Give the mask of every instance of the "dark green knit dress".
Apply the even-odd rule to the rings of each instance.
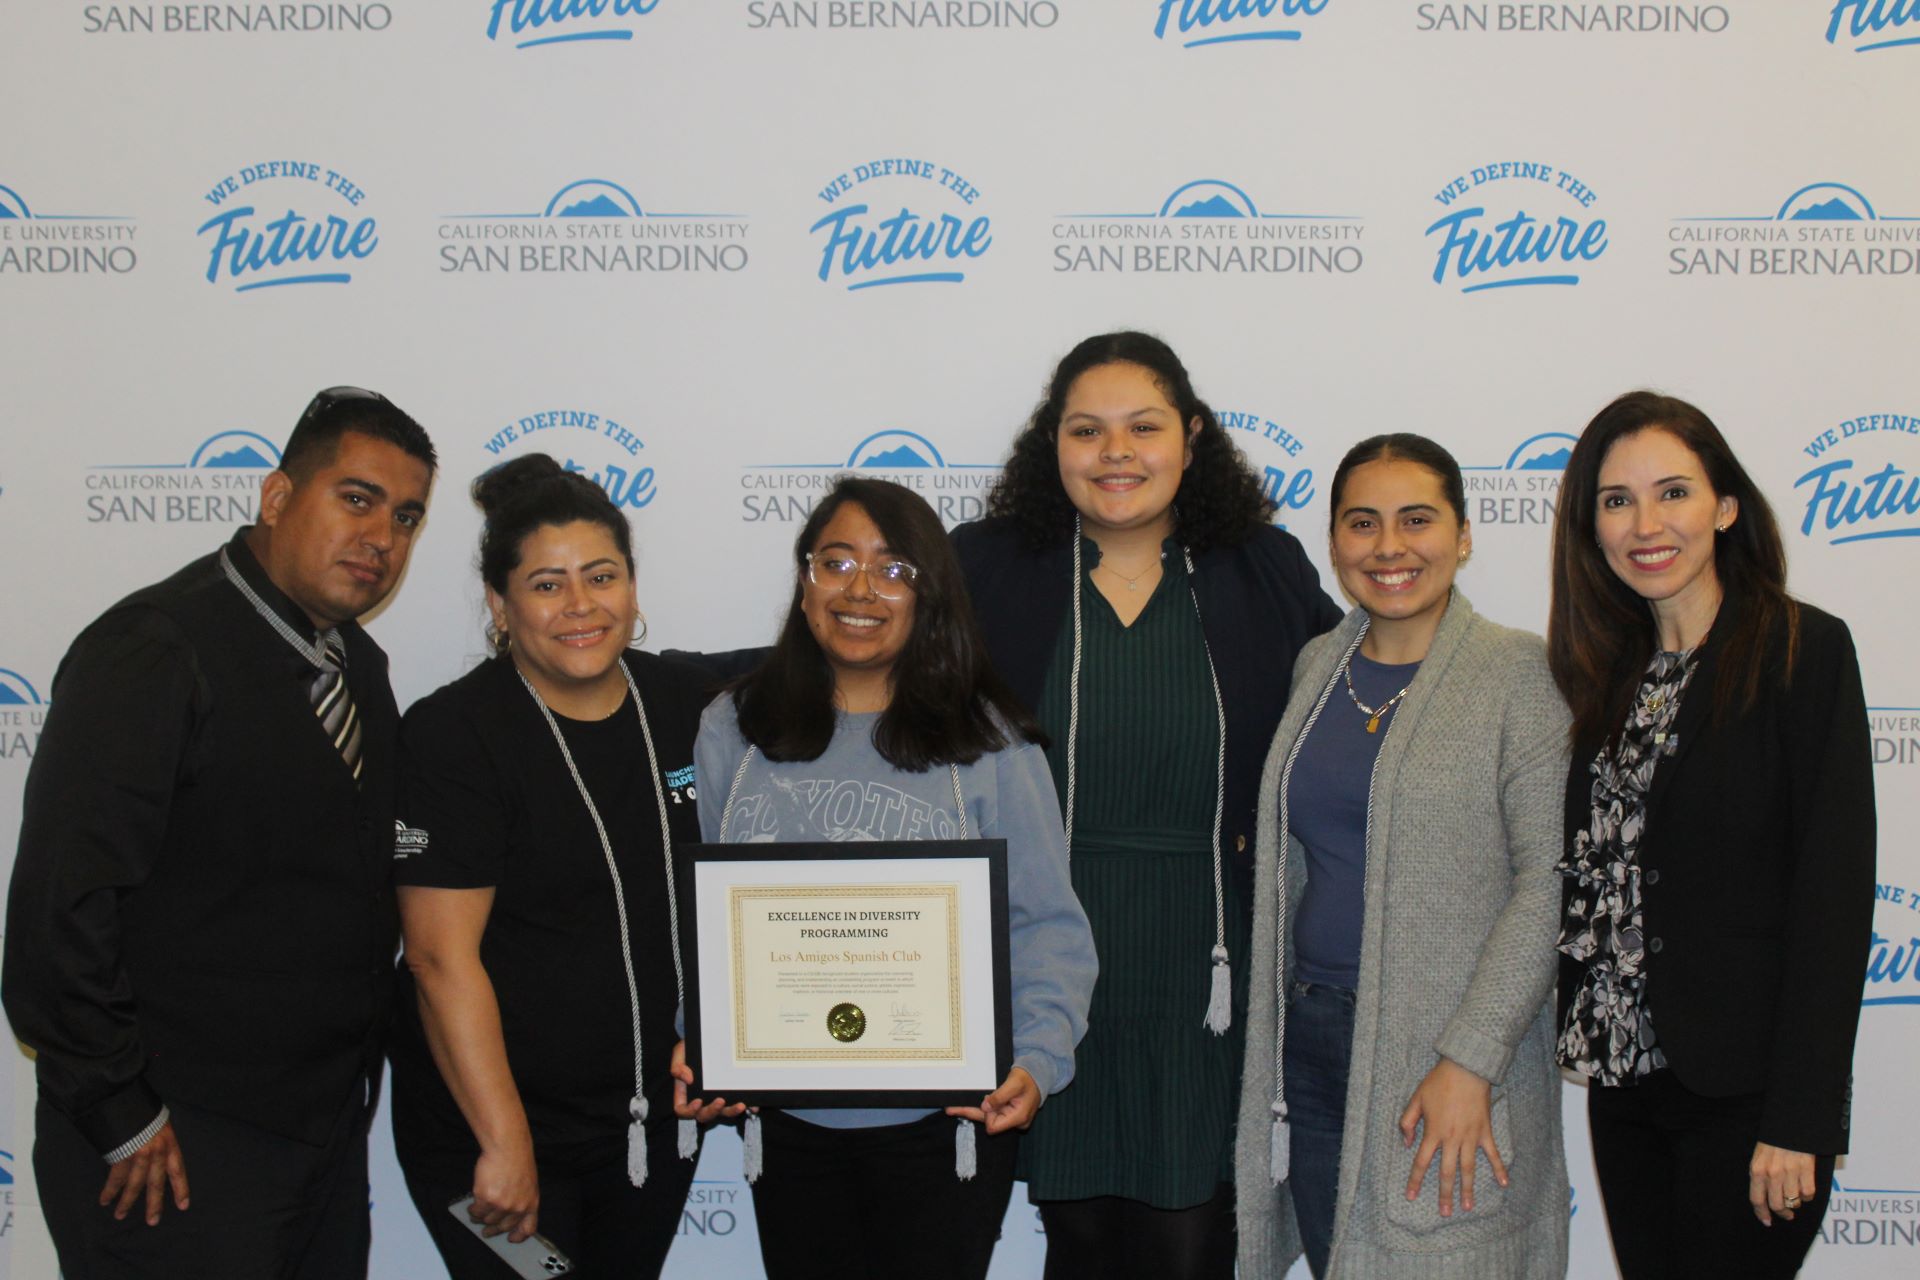
[[[1122,1196],[1168,1210],[1203,1204],[1232,1176],[1231,1141],[1238,1101],[1250,923],[1227,876],[1227,944],[1234,961],[1233,1029],[1218,1037],[1204,1027],[1215,933],[1212,846],[1219,729],[1202,630],[1178,545],[1168,541],[1161,582],[1132,626],[1124,626],[1089,577],[1082,589],[1083,645],[1071,877],[1092,927],[1101,966],[1072,1084],[1046,1103],[1022,1147],[1023,1175],[1035,1200]],[[1047,755],[1064,806],[1073,636],[1069,617],[1050,664],[1037,716],[1054,742]],[[1086,565],[1097,563],[1098,552],[1086,541]]]

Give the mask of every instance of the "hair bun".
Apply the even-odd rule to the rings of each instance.
[[[536,452],[524,455],[499,464],[483,473],[473,481],[471,490],[472,500],[490,519],[516,498],[538,486],[566,474],[560,464],[548,454]]]

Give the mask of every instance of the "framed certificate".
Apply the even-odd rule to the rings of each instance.
[[[848,843],[696,844],[677,849],[686,967],[686,1042],[699,1096],[778,1107],[928,1107],[973,1105],[1003,1082],[1012,1065],[1006,848],[1004,840]]]

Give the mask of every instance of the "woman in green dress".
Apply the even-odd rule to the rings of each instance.
[[[1242,1043],[1254,801],[1265,748],[1285,706],[1294,654],[1341,618],[1296,539],[1271,523],[1275,508],[1171,349],[1151,335],[1127,332],[1087,338],[1062,360],[990,499],[988,518],[955,530],[955,541],[993,662],[1053,739],[1047,755],[1063,802],[1074,887],[1091,921],[1101,965],[1075,1084],[1050,1101],[1022,1149],[1023,1174],[1049,1236],[1047,1280],[1081,1276],[1231,1277],[1233,1262],[1232,1142]]]

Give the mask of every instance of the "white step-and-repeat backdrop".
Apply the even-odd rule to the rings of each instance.
[[[1481,609],[1518,626],[1544,625],[1549,524],[1570,434],[1617,391],[1650,384],[1696,400],[1718,419],[1781,512],[1798,593],[1854,623],[1872,710],[1882,833],[1873,968],[1863,998],[1854,1142],[1809,1276],[1910,1277],[1920,1263],[1920,1111],[1909,1066],[1920,1054],[1920,685],[1913,645],[1920,504],[1920,165],[1920,5],[1913,0],[1759,0],[1648,4],[1417,3],[1412,0],[473,0],[236,4],[8,0],[0,14],[0,416],[0,844],[9,850],[54,668],[76,630],[117,597],[213,547],[252,513],[258,482],[311,390],[342,381],[382,388],[429,427],[445,460],[434,508],[403,589],[375,623],[403,705],[464,670],[483,650],[468,480],[496,460],[541,448],[599,479],[632,516],[654,643],[721,648],[766,640],[786,592],[786,547],[809,504],[836,469],[870,469],[918,486],[950,522],[971,517],[1056,358],[1084,334],[1129,325],[1167,336],[1323,566],[1326,477],[1348,443],[1382,429],[1427,432],[1467,463],[1477,556],[1462,581]],[[731,1138],[711,1144],[668,1273],[757,1276],[751,1208]],[[0,1266],[22,1280],[56,1273],[31,1187],[31,1063],[9,1053],[12,1112],[0,1115]],[[401,1188],[381,1121],[372,1193],[380,1280],[432,1276],[439,1268]],[[1576,1277],[1613,1276],[1575,1089],[1567,1090]],[[1037,1276],[1044,1238],[1018,1190],[995,1276]]]

